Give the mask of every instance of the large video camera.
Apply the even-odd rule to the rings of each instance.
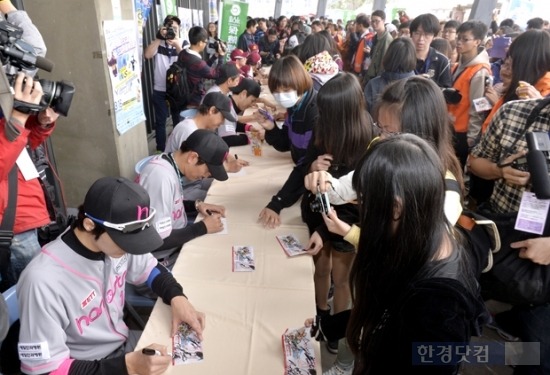
[[[36,55],[33,47],[21,39],[23,33],[22,29],[4,20],[0,22],[0,58],[9,83],[12,88],[15,82],[16,73],[22,70],[32,70],[39,68],[51,72],[53,68],[53,62]],[[58,113],[66,117],[75,91],[75,87],[71,82],[65,81],[57,82],[44,79],[38,79],[43,89],[43,94],[41,101],[38,105],[27,103],[14,99],[14,103],[13,107],[17,110],[24,113],[37,113],[51,106]]]
[[[548,133],[544,132],[529,132],[525,134],[529,150],[526,156],[528,168],[531,176],[531,180],[533,191],[538,199],[550,199],[550,138]]]

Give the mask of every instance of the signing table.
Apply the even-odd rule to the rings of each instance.
[[[293,166],[289,153],[280,153],[264,143],[262,156],[254,157],[250,146],[232,147],[231,153],[249,161],[250,165],[224,182],[214,181],[205,200],[209,203],[220,204],[226,206],[227,234],[209,234],[185,244],[173,269],[173,274],[183,286],[186,294],[197,310],[206,313],[206,326],[203,343],[204,362],[170,367],[166,374],[233,374],[237,375],[256,374],[284,374],[284,366],[281,336],[286,329],[301,327],[305,319],[314,316],[315,308],[312,258],[307,255],[287,257],[276,239],[276,235],[293,233],[304,246],[308,240],[307,227],[301,222],[299,203],[281,212],[282,225],[276,229],[266,229],[257,222],[258,214],[283,185]],[[138,344],[138,349],[155,342],[171,347],[170,330],[171,322],[170,307],[158,300]],[[232,272],[232,249],[233,245],[252,246],[254,250],[256,269],[252,272]],[[319,345],[315,342],[317,369],[321,373]]]

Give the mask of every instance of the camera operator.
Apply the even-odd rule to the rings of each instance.
[[[206,59],[210,59],[214,57],[220,47],[225,51],[227,48],[225,42],[218,38],[218,32],[217,23],[212,22],[208,24],[208,35],[207,46],[205,47]]]
[[[156,39],[147,46],[143,55],[147,59],[155,58],[154,63],[154,85],[152,98],[155,118],[155,127],[156,149],[159,151],[164,151],[166,139],[166,120],[168,116],[168,107],[166,99],[166,71],[177,59],[178,54],[182,51],[184,42],[179,38],[179,29],[181,22],[179,18],[169,14],[165,19],[162,27],[157,31]],[[170,108],[170,112],[174,127],[179,121],[179,110]]]
[[[29,115],[14,109],[11,114],[0,119],[0,148],[1,152],[0,163],[0,215],[3,220],[9,206],[8,189],[10,171],[14,168],[17,175],[17,198],[15,206],[15,219],[13,227],[13,238],[10,245],[4,246],[9,242],[9,238],[2,238],[3,246],[0,242],[0,254],[4,255],[1,267],[2,291],[17,283],[20,274],[33,257],[41,251],[37,236],[37,228],[49,224],[50,220],[42,187],[39,181],[39,177],[26,149],[27,144],[32,149],[38,147],[53,131],[58,114],[49,108],[36,115]],[[15,79],[14,88],[14,98],[25,104],[38,105],[43,95],[41,83],[20,72]],[[6,259],[10,259],[8,263],[4,263]]]

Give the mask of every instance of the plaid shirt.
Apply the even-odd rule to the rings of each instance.
[[[471,151],[471,156],[484,158],[494,163],[498,163],[510,155],[523,150],[529,150],[524,135],[528,132],[550,132],[550,106],[544,107],[537,118],[529,128],[525,129],[528,116],[531,112],[542,99],[535,100],[522,100],[514,101],[504,104],[495,114],[486,132],[482,137],[480,141]],[[510,185],[503,178],[496,180],[490,201],[492,209],[498,213],[518,212],[523,192],[530,189],[530,183],[526,186]],[[513,145],[514,141],[519,137],[518,141]]]

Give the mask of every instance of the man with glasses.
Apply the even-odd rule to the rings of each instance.
[[[469,149],[474,146],[481,130],[484,119],[485,109],[476,101],[485,96],[485,79],[491,75],[491,69],[488,54],[482,45],[488,29],[481,21],[467,21],[458,27],[457,49],[459,56],[459,64],[453,73],[453,87],[463,96],[457,104],[448,104],[448,110],[454,119],[455,137],[455,150],[463,168],[467,158]]]
[[[457,34],[457,30],[460,25],[459,21],[453,20],[448,20],[444,25],[442,36],[445,39],[450,40],[448,41],[456,40]]]
[[[368,68],[365,79],[363,82],[363,87],[371,79],[379,75],[383,71],[382,62],[383,58],[393,39],[392,35],[386,29],[385,23],[386,15],[384,11],[380,10],[375,10],[371,16],[371,23],[375,33],[372,43],[371,54],[371,62]]]
[[[22,372],[28,374],[60,373],[67,374],[147,374],[165,372],[172,359],[164,345],[153,344],[148,347],[160,353],[154,356],[132,351],[136,342],[123,320],[125,296],[125,283],[136,284],[146,282],[172,310],[171,332],[175,334],[180,323],[185,322],[201,337],[204,326],[204,314],[196,311],[183,292],[182,287],[167,269],[159,264],[150,252],[162,245],[162,240],[154,227],[155,211],[145,190],[137,184],[123,178],[105,177],[98,180],[91,186],[79,211],[78,218],[72,228],[44,247],[23,273],[17,287],[21,327],[18,349]]]
[[[438,19],[432,14],[423,14],[416,17],[411,23],[410,28],[412,40],[415,46],[416,51],[417,63],[415,71],[417,75],[422,75],[433,80],[439,87],[452,87],[452,82],[450,68],[450,63],[447,57],[440,53],[430,46],[433,39],[440,31],[440,27]]]
[[[178,59],[179,63],[187,69],[187,79],[191,93],[187,108],[197,108],[206,92],[205,88],[204,79],[216,79],[219,74],[218,69],[223,63],[224,58],[226,51],[220,42],[218,46],[218,50],[208,61],[204,61],[201,55],[208,43],[208,33],[202,26],[196,26],[191,28],[188,32],[190,47],[182,50],[179,54]]]

